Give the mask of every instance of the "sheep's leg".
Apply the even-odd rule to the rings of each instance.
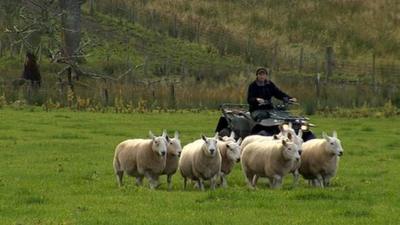
[[[204,182],[202,178],[199,178],[198,181],[198,185],[201,191],[204,191]]]
[[[137,177],[136,178],[136,185],[138,186],[142,186],[143,180],[143,176],[139,176]]]
[[[119,186],[120,188],[123,184],[123,176],[124,172],[122,171],[116,171],[116,172],[117,181]]]
[[[224,176],[223,178],[224,174],[225,173],[221,172],[219,174],[220,181],[219,185],[221,185],[222,187],[224,180]]]
[[[159,181],[159,177],[155,175],[151,176],[150,184],[150,188],[153,189],[157,188],[157,186],[158,188],[160,184]]]
[[[187,178],[186,177],[182,178],[184,179],[184,184],[183,182],[184,187],[182,188],[186,189],[187,185]]]
[[[323,178],[321,174],[318,174],[317,177],[316,181],[317,179],[318,182],[318,186],[321,186],[319,187],[324,188]]]
[[[314,188],[315,187],[319,186],[319,182],[318,179],[313,179],[308,182],[310,182],[310,186],[311,184]]]
[[[145,174],[146,178],[149,179],[150,188],[153,189],[157,188],[159,185],[158,176],[146,171]]]
[[[330,178],[332,177],[329,176],[325,176],[327,177],[323,177],[323,185],[326,187],[330,186]]]
[[[224,189],[225,188],[228,186],[227,183],[226,175],[223,173],[220,174],[221,181],[221,185]]]
[[[297,186],[298,185],[299,177],[300,175],[298,170],[296,169],[297,170],[293,171],[293,186]]]
[[[252,184],[255,188],[256,187],[258,180],[259,177],[256,175],[254,175],[252,180]]]
[[[255,175],[252,173],[248,171],[244,171],[244,172],[246,179],[246,183],[247,183],[249,188],[253,189],[256,187],[253,184],[253,179]]]
[[[215,190],[216,184],[218,177],[218,175],[216,175],[210,179],[210,185],[212,190]]]
[[[272,183],[271,188],[275,189],[280,187],[282,183],[282,177],[278,175],[275,175],[272,180]]]
[[[167,176],[168,189],[171,190],[172,188],[172,176],[173,175],[169,174]]]

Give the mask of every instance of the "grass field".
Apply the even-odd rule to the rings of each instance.
[[[219,112],[130,114],[70,112],[65,111],[42,112],[41,109],[23,110],[1,109],[0,114],[0,224],[249,224],[400,224],[400,175],[400,118],[376,119],[352,119],[312,117],[312,121],[319,126],[314,129],[319,135],[322,130],[328,131],[337,130],[345,152],[341,160],[338,175],[334,178],[332,187],[321,189],[308,187],[303,179],[297,188],[291,188],[292,177],[286,177],[283,189],[271,190],[266,188],[266,181],[259,182],[258,190],[247,190],[239,165],[228,179],[230,186],[226,189],[202,192],[194,189],[182,191],[182,181],[178,173],[174,178],[174,189],[167,192],[165,176],[161,178],[162,184],[159,190],[151,190],[147,187],[135,187],[133,178],[128,179],[127,185],[121,188],[117,187],[112,167],[112,160],[115,146],[124,139],[138,137],[145,137],[150,129],[159,134],[164,127],[171,131],[180,130],[183,145],[203,134],[212,135],[219,116]]]

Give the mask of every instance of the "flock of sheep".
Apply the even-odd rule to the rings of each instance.
[[[277,188],[281,186],[283,177],[289,173],[293,173],[293,183],[297,184],[300,174],[314,186],[324,187],[330,185],[330,180],[336,173],[340,157],[343,153],[343,149],[335,131],[334,130],[332,138],[324,133],[322,139],[313,139],[303,143],[301,129],[297,135],[290,124],[279,127],[281,131],[278,135],[270,136],[253,135],[247,136],[242,142],[241,138],[235,140],[233,131],[230,136],[219,137],[217,132],[214,137],[206,137],[202,135],[200,139],[193,141],[182,148],[177,131],[172,139],[167,134],[165,130],[161,136],[154,136],[150,130],[150,139],[129,139],[118,144],[115,150],[113,164],[118,183],[121,187],[124,173],[130,176],[136,177],[136,184],[141,186],[144,176],[149,180],[150,188],[154,189],[160,185],[158,176],[167,175],[168,189],[172,188],[172,177],[178,169],[183,178],[183,185],[186,189],[188,180],[194,181],[197,188],[204,190],[204,181],[209,180],[211,189],[215,189],[219,178],[221,187],[227,187],[227,178],[235,164],[241,162],[242,169],[249,188],[255,188],[259,177],[267,177],[271,188]]]

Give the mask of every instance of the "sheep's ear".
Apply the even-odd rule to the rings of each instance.
[[[162,137],[166,138],[167,134],[168,135],[166,130],[163,130]]]
[[[292,140],[293,137],[291,133],[290,132],[287,134],[287,138],[290,140]]]
[[[333,137],[336,138],[337,138],[337,133],[334,129],[333,133]]]
[[[273,139],[276,140],[278,140],[279,139],[277,135],[273,135]]]
[[[291,130],[292,128],[292,122],[289,122],[288,126]]]
[[[303,133],[302,129],[299,129],[297,136],[298,138],[302,138],[303,134]]]
[[[239,146],[240,145],[242,141],[242,140],[241,136],[236,142]]]
[[[207,142],[207,138],[203,135],[201,135],[201,138],[206,142]]]
[[[235,138],[235,134],[234,131],[231,131],[230,136],[231,139],[234,139]]]
[[[284,140],[282,140],[282,145],[285,146],[287,145],[287,142]]]
[[[322,137],[328,141],[329,141],[329,136],[324,132],[322,132]]]
[[[180,134],[179,133],[178,131],[175,131],[174,137],[175,139],[179,139]]]
[[[149,131],[149,137],[154,140],[155,138],[154,133],[153,135],[152,131]]]
[[[219,136],[218,132],[216,132],[214,138],[217,139],[218,139],[218,135]]]

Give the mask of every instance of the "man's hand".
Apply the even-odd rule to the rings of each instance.
[[[297,99],[295,98],[290,98],[289,101],[292,102],[297,102]]]
[[[261,98],[256,98],[256,100],[257,100],[259,104],[261,104],[265,102],[265,100]]]

